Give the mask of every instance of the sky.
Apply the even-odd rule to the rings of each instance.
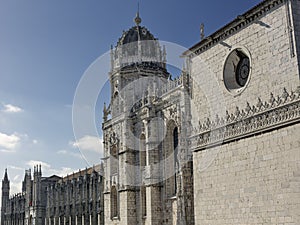
[[[7,168],[11,184],[11,193],[21,191],[21,182],[24,177],[24,170],[30,168],[37,164],[42,164],[44,177],[54,174],[63,176],[79,169],[99,163],[102,151],[101,139],[102,106],[108,95],[109,91],[107,87],[101,91],[95,113],[95,125],[99,131],[98,136],[84,135],[74,138],[72,123],[72,105],[76,89],[83,74],[96,59],[109,51],[111,45],[115,46],[123,31],[128,29],[134,25],[133,20],[137,10],[138,1],[118,0],[28,0],[24,1],[16,0],[0,0],[0,175]],[[209,35],[260,2],[259,0],[240,1],[236,0],[218,1],[187,0],[183,1],[173,0],[140,0],[140,15],[142,19],[142,25],[147,27],[160,40],[175,43],[188,48],[200,41],[200,24],[205,23],[205,34]],[[83,158],[81,152],[90,156],[87,161]],[[99,76],[107,76],[107,74],[99,74]]]

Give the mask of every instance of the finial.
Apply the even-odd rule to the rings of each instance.
[[[200,28],[200,32],[201,40],[203,40],[205,36],[204,31],[204,25],[205,24],[201,23]]]
[[[139,2],[138,5],[138,10],[135,18],[134,21],[135,22],[138,27],[139,25],[142,21],[139,15]]]
[[[167,46],[163,45],[163,63],[166,63],[167,61],[167,56],[166,47]]]
[[[8,180],[7,169],[8,168],[5,169],[4,180]]]
[[[103,120],[106,121],[107,121],[108,116],[108,112],[105,101],[104,103],[103,112]]]

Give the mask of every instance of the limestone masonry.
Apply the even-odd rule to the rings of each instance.
[[[271,224],[300,225],[300,51],[300,0],[265,0],[208,37],[202,36],[202,40],[181,55],[185,62],[180,74],[176,79],[168,72],[167,50],[147,28],[141,25],[141,19],[138,12],[133,27],[124,32],[110,54],[111,69],[108,75],[111,88],[110,104],[103,108],[103,132],[104,154],[99,165],[62,178],[57,176],[42,177],[41,167],[35,167],[32,180],[30,170],[26,171],[21,194],[10,197],[10,184],[6,170],[2,184],[1,225],[136,225],[180,225]]]

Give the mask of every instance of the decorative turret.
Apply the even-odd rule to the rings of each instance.
[[[7,169],[5,169],[5,172],[3,181],[5,182],[9,182],[8,178]]]
[[[7,169],[5,169],[5,172],[4,177],[2,181],[2,195],[1,212],[1,225],[4,225],[4,220],[6,207],[9,200],[10,186],[10,182],[8,178]]]
[[[40,204],[41,200],[41,180],[42,176],[41,165],[38,165],[34,167],[34,171],[33,188],[33,197],[32,201],[34,206],[38,206]]]
[[[25,207],[29,207],[32,206],[32,182],[31,169],[27,169],[29,170],[25,170],[25,174],[24,178],[22,191],[26,194],[25,197]]]

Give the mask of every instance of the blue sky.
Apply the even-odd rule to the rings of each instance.
[[[137,1],[111,0],[107,1],[93,0],[0,0],[0,169],[0,173],[8,166],[13,192],[17,190],[24,175],[24,169],[32,167],[35,163],[42,163],[45,175],[55,173],[62,175],[86,166],[86,162],[80,157],[79,147],[96,156],[90,164],[97,163],[100,156],[97,137],[83,136],[78,141],[74,139],[72,127],[72,104],[75,91],[79,81],[85,71],[94,60],[109,50],[111,44],[115,45],[123,30],[128,29],[134,25],[133,18],[137,10]],[[187,48],[197,43],[200,38],[200,25],[202,21],[205,25],[205,32],[207,36],[261,1],[256,0],[250,1],[240,1],[234,0],[220,1],[212,0],[208,1],[194,0],[179,1],[169,0],[160,1],[156,0],[141,0],[140,5],[140,12],[142,19],[142,25],[147,27],[155,36],[161,40],[176,43]],[[97,119],[96,124],[101,129],[101,107],[96,109]]]

